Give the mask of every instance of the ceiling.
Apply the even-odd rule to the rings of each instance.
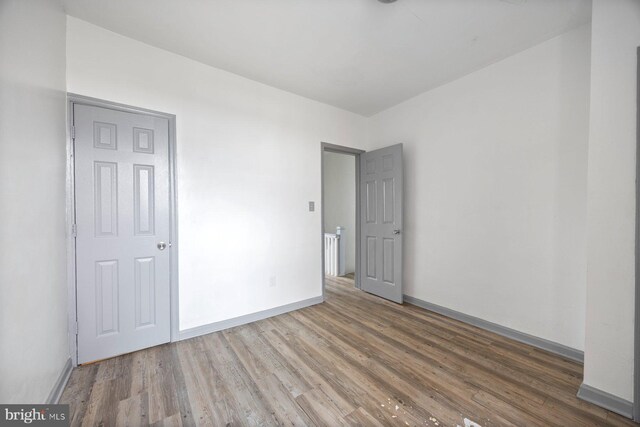
[[[460,77],[589,21],[591,8],[589,0],[400,0],[389,5],[372,0],[64,0],[68,14],[137,40],[266,84],[366,116],[372,115],[437,86]]]

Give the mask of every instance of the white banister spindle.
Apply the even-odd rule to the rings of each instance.
[[[336,234],[338,238],[336,244],[338,247],[336,253],[336,263],[337,265],[336,270],[338,276],[344,276],[346,273],[346,232],[344,227],[338,226],[336,230]]]
[[[345,275],[345,258],[346,254],[345,247],[345,231],[344,227],[337,227],[336,234],[329,233],[325,233],[324,238],[324,245],[325,251],[324,255],[325,263],[325,274],[333,276],[341,276]]]

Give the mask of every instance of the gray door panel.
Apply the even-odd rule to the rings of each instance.
[[[360,180],[361,188],[361,266],[362,272],[361,276],[362,290],[399,303],[403,303],[402,278],[402,245],[403,171],[402,144],[392,146],[361,154]]]
[[[168,119],[76,104],[74,108],[75,146],[76,215],[77,231],[76,245],[78,338],[78,363],[85,363],[168,342],[170,338],[170,286],[169,247],[161,251],[157,246],[159,242],[170,242],[169,206]]]

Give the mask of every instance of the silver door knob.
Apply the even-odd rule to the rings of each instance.
[[[395,229],[394,231],[393,229],[393,233],[394,235],[398,235],[400,234],[400,230],[399,229]]]
[[[157,244],[157,248],[162,251],[163,250],[165,249],[167,245],[166,244],[165,242],[160,242]]]

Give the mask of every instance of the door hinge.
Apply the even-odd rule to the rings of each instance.
[[[77,224],[73,223],[75,224],[72,224],[71,231],[72,237],[77,237]]]
[[[78,335],[78,323],[76,320],[73,325],[74,329],[73,334]]]
[[[72,125],[70,130],[71,134],[71,138],[74,139],[75,139],[75,126]]]

